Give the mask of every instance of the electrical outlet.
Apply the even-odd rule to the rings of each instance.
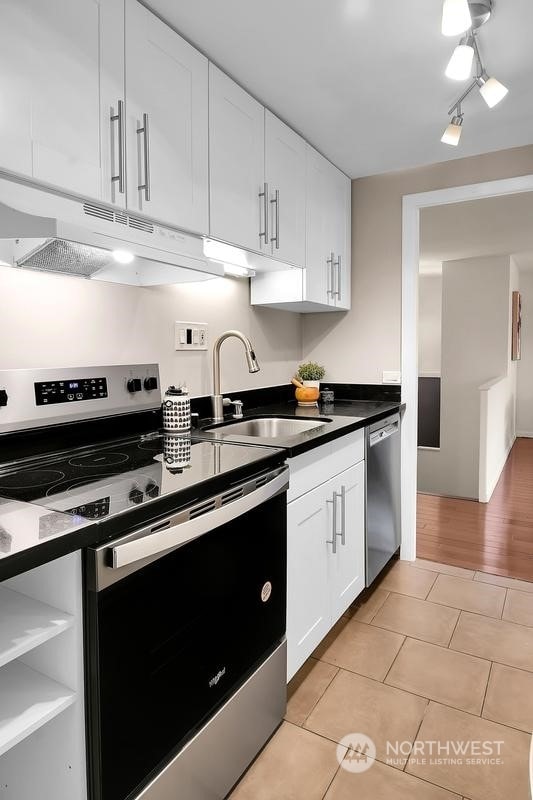
[[[382,384],[401,384],[401,371],[383,371],[382,376]]]
[[[175,350],[208,350],[208,324],[200,322],[191,322],[175,321]]]

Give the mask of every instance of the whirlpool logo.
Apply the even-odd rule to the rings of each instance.
[[[217,685],[222,677],[226,674],[226,667],[224,666],[223,668],[218,671],[218,673],[209,680],[209,687],[211,688]]]

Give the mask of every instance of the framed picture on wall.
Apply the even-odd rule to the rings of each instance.
[[[521,359],[521,293],[515,290],[512,294],[512,349],[511,358],[515,361]]]

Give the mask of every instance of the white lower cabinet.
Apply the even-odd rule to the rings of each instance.
[[[313,451],[320,466],[323,477],[336,474],[288,503],[288,542],[287,546],[288,574],[287,607],[288,678],[292,677],[348,607],[361,592],[365,584],[364,566],[365,522],[365,464],[363,460],[344,469],[343,458],[331,452],[331,445],[325,445],[330,450],[321,456],[320,449]],[[309,473],[309,454],[305,454],[302,465],[298,463],[298,458],[291,460],[291,472]],[[363,432],[359,430],[355,438],[362,441]],[[295,484],[302,486],[297,478]]]
[[[5,581],[0,586],[0,798],[7,800],[87,800],[83,644],[82,573],[81,555],[78,551]]]

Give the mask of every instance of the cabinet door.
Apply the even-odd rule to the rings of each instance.
[[[264,107],[211,63],[209,69],[209,154],[210,198],[210,236],[259,252],[265,248],[265,237],[259,235],[264,229],[264,203],[259,194],[263,191],[264,177]]]
[[[269,231],[271,242],[271,252],[276,258],[300,266],[305,266],[305,196],[306,144],[302,138],[266,109],[265,114],[265,178],[269,188],[270,200],[270,220]]]
[[[0,166],[4,169],[28,176],[32,175],[31,128],[33,42],[34,21],[33,16],[33,7],[36,3],[22,2],[18,0],[6,0],[1,7],[2,46],[0,48],[0,95],[1,99],[0,128]]]
[[[328,526],[332,531],[336,524],[336,552],[329,555],[329,583],[332,624],[339,618],[365,587],[365,493],[364,489],[365,475],[365,462],[360,463],[346,470],[327,484],[329,494],[327,506]]]
[[[332,546],[327,544],[328,534],[325,496],[323,487],[318,487],[288,504],[287,561],[288,565],[287,586],[287,631],[288,653],[288,680],[292,677],[330,629],[330,600],[327,581],[328,548]]]
[[[140,211],[154,218],[194,232],[208,234],[208,60],[170,28],[135,0],[126,0],[126,134],[128,161],[127,206],[133,211]]]
[[[118,10],[118,28],[112,31],[117,49],[121,50],[122,1],[118,0],[29,0],[22,2],[10,1],[2,6],[2,46],[0,56],[0,67],[2,87],[2,119],[9,123],[9,131],[0,124],[0,140],[3,166],[66,190],[97,198],[101,197],[102,175],[100,140],[100,79],[101,57],[100,48],[103,31]]]
[[[329,200],[330,216],[329,220],[331,245],[335,256],[334,271],[335,287],[335,304],[337,308],[348,310],[351,306],[351,181],[342,172],[331,164]]]
[[[321,155],[309,145],[307,145],[306,162],[306,245],[305,300],[314,302],[334,305],[335,299],[332,293],[332,261],[331,256],[333,245],[330,220],[331,213],[329,207],[332,182],[330,176],[332,165]]]

